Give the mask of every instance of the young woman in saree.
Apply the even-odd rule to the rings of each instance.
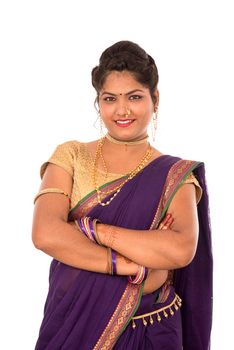
[[[49,159],[41,168],[41,188],[35,199],[35,206],[32,235],[35,246],[52,257],[49,279],[49,289],[37,343],[35,350],[126,350],[148,349],[157,350],[208,350],[210,346],[212,303],[212,259],[207,190],[204,163],[163,154],[148,142],[148,129],[151,119],[155,130],[159,100],[157,67],[152,57],[136,44],[128,41],[121,41],[106,49],[101,56],[99,65],[92,70],[92,83],[96,91],[100,118],[108,132],[98,140],[86,143],[69,141],[59,145]]]

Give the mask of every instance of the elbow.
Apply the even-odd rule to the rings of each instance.
[[[185,244],[180,247],[176,261],[177,267],[178,268],[182,268],[187,266],[193,261],[196,251],[196,247],[194,244],[190,243],[191,244]]]
[[[45,224],[43,225],[35,225],[32,230],[32,241],[36,249],[41,250],[45,252],[48,252],[56,243],[56,237],[57,235],[55,234],[57,231],[56,227],[55,227],[50,224],[46,225]]]
[[[61,220],[54,220],[52,224],[51,222],[45,223],[44,221],[43,225],[39,223],[33,225],[32,232],[32,241],[36,249],[41,250],[46,253],[49,253],[53,251],[60,244],[61,234],[60,236],[61,228],[63,232],[63,230],[67,224],[65,221]]]
[[[183,253],[181,257],[177,260],[177,268],[182,268],[188,266],[192,261],[194,257],[194,254],[186,252],[187,253]]]
[[[47,236],[46,232],[42,231],[37,231],[33,230],[32,233],[32,241],[35,248],[39,250],[45,251],[47,249],[48,245],[48,240],[45,239],[46,235]]]

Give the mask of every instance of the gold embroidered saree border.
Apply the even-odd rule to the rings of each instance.
[[[151,225],[150,229],[156,229],[163,217],[169,205],[175,194],[183,183],[187,176],[201,163],[199,162],[188,160],[180,160],[173,164],[168,173],[159,203],[157,210]]]
[[[119,337],[130,321],[132,317],[135,312],[137,307],[139,304],[143,289],[143,285],[135,285],[128,283],[124,292],[111,318],[101,336],[93,349],[94,350],[111,350]]]
[[[94,190],[88,194],[83,198],[71,209],[69,213],[69,217],[73,216],[77,217],[81,217],[84,216],[90,211],[98,204],[97,195],[95,190]],[[105,184],[100,187],[106,191],[110,191],[123,182],[126,177],[124,176],[112,181]],[[101,198],[102,200],[106,198],[106,194],[101,193]]]

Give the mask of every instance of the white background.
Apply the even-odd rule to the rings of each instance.
[[[58,144],[70,140],[88,141],[99,137],[99,131],[92,126],[97,117],[93,104],[95,94],[91,84],[91,69],[97,64],[101,52],[107,47],[120,40],[131,40],[136,42],[155,58],[159,71],[160,80],[159,87],[160,93],[159,122],[155,146],[163,152],[189,159],[205,161],[210,198],[211,217],[213,230],[213,245],[215,262],[214,281],[214,317],[212,343],[212,350],[231,349],[233,342],[232,326],[233,320],[232,293],[233,289],[233,241],[232,236],[233,158],[231,150],[233,146],[233,128],[231,124],[234,115],[233,100],[234,63],[233,44],[233,20],[232,1],[191,1],[187,0],[163,1],[89,1],[13,1],[7,0],[0,3],[0,104],[1,126],[0,130],[1,152],[1,287],[0,309],[1,327],[0,348],[6,350],[20,349],[29,350],[34,348],[41,320],[48,285],[47,281],[50,258],[34,248],[31,242],[31,228],[33,208],[33,198],[40,186],[39,167],[51,154]]]

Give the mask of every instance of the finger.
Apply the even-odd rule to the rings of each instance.
[[[163,226],[162,230],[167,230],[168,228],[168,226],[166,225],[164,226]]]
[[[170,228],[172,224],[174,221],[175,220],[171,217],[168,221],[167,225],[168,227],[169,228]]]
[[[166,230],[170,228],[174,220],[172,217],[168,222],[167,220],[167,224],[162,227],[163,230]]]
[[[167,222],[166,226],[165,224],[166,228],[167,229],[171,228],[171,227],[174,221],[174,218],[171,217]]]
[[[162,221],[160,225],[162,227],[166,225],[168,220],[170,216],[170,214],[167,214],[163,220]]]
[[[163,227],[168,225],[168,221],[170,220],[171,216],[171,214],[167,214],[163,220],[162,221],[159,227],[159,229],[162,229]]]

